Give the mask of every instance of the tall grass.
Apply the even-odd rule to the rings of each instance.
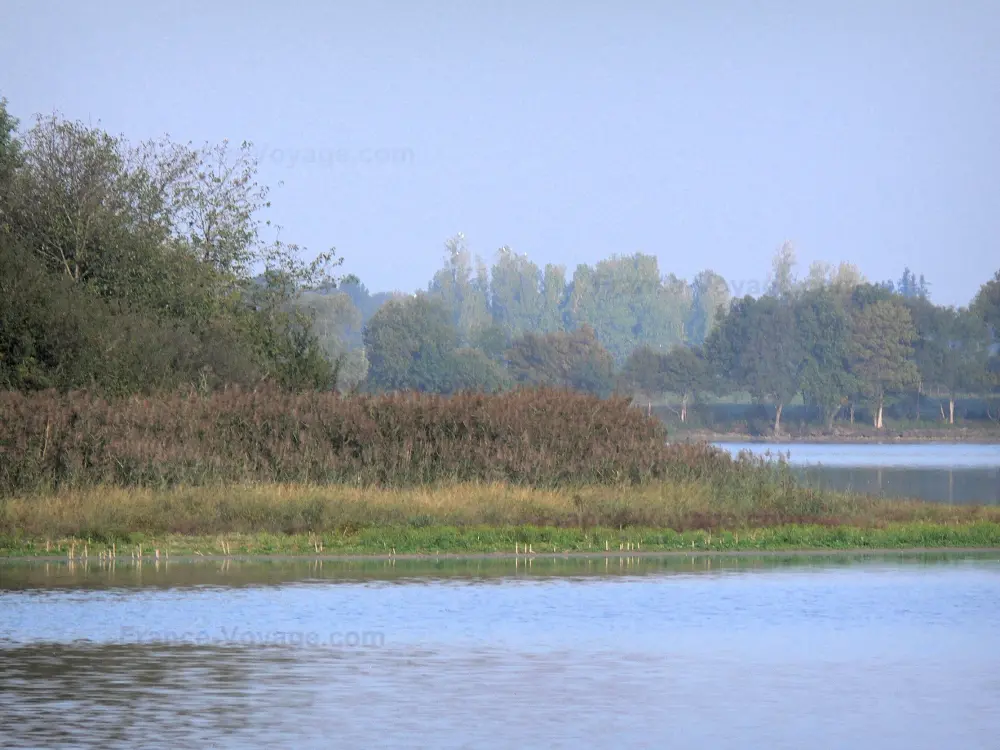
[[[596,529],[670,529],[677,532],[758,529],[792,524],[875,529],[901,523],[956,525],[985,522],[1000,525],[1000,506],[952,506],[930,503],[889,501],[868,497],[831,493],[816,497],[806,494],[780,495],[765,502],[748,502],[736,494],[719,497],[708,483],[679,483],[661,483],[629,488],[592,486],[572,489],[543,489],[496,484],[461,484],[388,489],[334,486],[272,485],[146,489],[96,488],[66,491],[50,495],[13,497],[0,501],[0,536],[36,539],[70,537],[100,541],[127,540],[138,533],[156,536],[222,534],[354,534],[369,531],[377,535],[403,529],[454,528],[460,529],[519,528],[575,529],[584,533]]]
[[[553,390],[524,390],[495,395],[466,394],[450,397],[414,394],[344,397],[331,393],[292,394],[275,390],[231,390],[210,396],[178,395],[110,402],[86,393],[0,393],[0,495],[98,486],[157,487],[249,482],[409,486],[444,481],[500,482],[541,487],[588,484],[639,484],[654,480],[686,481],[729,476],[750,468],[751,458],[734,461],[724,452],[697,445],[667,445],[664,425],[619,398],[606,400],[579,393]]]

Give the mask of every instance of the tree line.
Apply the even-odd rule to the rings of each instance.
[[[684,423],[690,405],[707,395],[722,399],[738,392],[773,408],[773,428],[780,431],[783,408],[796,397],[812,408],[813,418],[830,428],[841,413],[853,423],[856,406],[868,408],[875,427],[883,428],[886,404],[920,395],[941,399],[942,418],[954,424],[956,401],[963,396],[996,397],[1000,367],[996,344],[1000,323],[1000,271],[980,289],[970,306],[958,308],[932,304],[927,280],[906,268],[898,281],[868,282],[853,265],[813,263],[806,278],[796,278],[794,249],[787,243],[776,252],[763,294],[729,299],[727,282],[713,271],[704,271],[689,284],[670,275],[661,278],[654,257],[639,254],[602,261],[595,267],[579,266],[569,282],[560,267],[539,268],[526,257],[502,247],[491,270],[471,256],[461,235],[448,242],[444,267],[436,273],[424,293],[391,296],[359,329],[369,367],[364,386],[377,390],[424,390],[448,393],[473,388],[495,390],[527,383],[571,387],[603,395],[622,390],[651,400],[674,399]]]
[[[499,391],[526,384],[567,387],[607,396],[616,391],[676,403],[682,422],[698,400],[741,393],[773,409],[773,426],[780,430],[782,411],[793,399],[802,399],[827,426],[863,405],[881,427],[886,404],[915,394],[941,398],[943,418],[953,422],[959,396],[997,397],[1000,274],[985,283],[967,308],[933,305],[927,281],[907,268],[896,281],[870,282],[850,263],[813,263],[804,278],[796,278],[795,250],[788,242],[776,252],[766,281],[746,288],[706,269],[689,282],[661,271],[654,254],[616,255],[568,274],[564,266],[536,264],[524,255],[502,247],[489,265],[471,252],[462,234],[447,241],[443,265],[419,293],[372,292],[356,278],[333,275],[341,261],[332,250],[305,263],[302,248],[279,241],[266,216],[270,191],[259,183],[251,143],[196,146],[163,139],[135,144],[91,126],[50,115],[23,130],[0,100],[0,388],[20,391],[85,388],[113,395],[193,388],[206,392],[227,386],[271,382],[290,390],[461,392],[467,390]]]

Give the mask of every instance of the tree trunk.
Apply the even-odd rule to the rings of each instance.
[[[880,396],[878,403],[875,419],[875,428],[880,430],[883,429],[883,400]]]
[[[954,397],[949,397],[949,424],[954,426],[954,417],[955,401]]]
[[[824,415],[825,419],[826,427],[828,431],[832,431],[835,420],[842,406],[838,405],[831,409]]]
[[[849,408],[849,415],[850,424],[853,425],[855,421],[855,404],[851,401]]]
[[[776,407],[776,416],[774,426],[774,431],[777,435],[780,431],[780,423],[783,406],[783,403],[778,403]]]
[[[682,424],[686,423],[687,403],[687,396],[682,397],[681,406],[681,416],[680,414]]]

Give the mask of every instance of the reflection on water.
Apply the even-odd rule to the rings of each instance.
[[[619,561],[537,560],[528,570],[512,561],[478,560],[386,564],[260,561],[213,564],[175,563],[152,574],[128,565],[113,572],[54,564],[0,565],[0,747],[457,747],[706,746],[790,748],[895,747],[993,747],[1000,728],[1000,651],[995,642],[1000,616],[1000,553],[974,555],[907,555],[819,558],[789,556],[672,558]],[[172,642],[140,633],[219,632],[369,631],[385,636],[378,646]]]
[[[768,454],[785,456],[799,477],[812,486],[863,493],[892,498],[909,498],[960,504],[1000,504],[1000,445],[956,444],[776,444],[716,443],[734,454],[746,449],[759,455]]]

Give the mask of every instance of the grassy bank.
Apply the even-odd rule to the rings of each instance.
[[[534,553],[706,550],[721,551],[750,550],[941,547],[1000,547],[1000,507],[886,501],[855,495],[808,493],[770,496],[770,501],[713,497],[710,486],[698,483],[611,488],[543,489],[497,484],[445,484],[436,486],[390,489],[295,485],[269,485],[154,489],[95,489],[8,498],[0,502],[0,555],[98,556],[113,548],[121,555],[131,555],[142,545],[144,555],[234,554],[347,554],[511,553],[527,544]]]
[[[721,428],[717,430],[695,429],[671,429],[671,439],[678,442],[750,442],[773,443],[840,443],[877,444],[892,443],[909,444],[932,443],[981,444],[1000,444],[1000,428],[987,428],[947,427],[943,428],[911,427],[889,428],[880,431],[870,427],[862,427],[855,429],[837,427],[830,431],[819,428],[790,430],[777,434],[758,434]]]
[[[117,560],[132,560],[137,553],[145,560],[206,556],[345,556],[504,555],[599,554],[627,554],[835,550],[1000,549],[1000,523],[981,522],[964,524],[939,524],[927,523],[893,524],[873,529],[803,525],[793,525],[736,531],[710,532],[678,532],[650,529],[594,529],[588,532],[547,527],[467,528],[436,526],[419,529],[393,528],[365,530],[350,534],[290,535],[265,533],[218,535],[131,535],[128,542],[109,544],[72,536],[54,539],[0,538],[0,557],[67,559],[100,562],[114,550]]]

